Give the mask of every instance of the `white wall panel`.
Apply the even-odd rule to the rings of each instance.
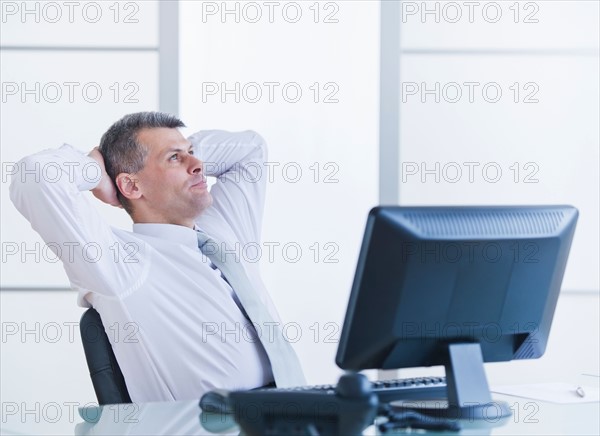
[[[241,4],[239,24],[234,15],[207,14],[200,3],[183,2],[181,6],[182,33],[181,44],[181,117],[192,128],[254,129],[264,136],[270,147],[269,161],[273,162],[263,226],[263,243],[273,244],[273,260],[263,251],[261,262],[265,281],[285,322],[299,323],[301,336],[295,345],[310,382],[333,382],[339,372],[334,359],[368,210],[377,203],[378,151],[377,119],[378,97],[378,3],[347,1],[342,2],[319,2],[319,16],[315,16],[314,2],[299,2],[302,16],[293,24],[292,8],[282,15],[284,2],[275,10],[270,24],[267,10],[263,9],[262,21],[249,23],[258,15],[242,8],[249,2],[230,2],[229,9]],[[274,95],[270,100],[266,82],[273,82]],[[294,104],[295,90],[300,89],[303,96]],[[256,100],[258,88],[264,94]],[[289,94],[281,94],[287,84]]]
[[[397,90],[400,95],[400,163],[399,188],[401,204],[528,204],[569,203],[579,208],[581,214],[563,286],[567,290],[598,290],[599,236],[599,121],[598,59],[600,40],[599,22],[600,4],[594,1],[523,1],[490,2],[404,1],[400,4],[399,32],[401,69]],[[494,173],[498,168],[503,172],[496,182]],[[503,94],[495,102],[497,89]]]
[[[599,108],[598,59],[593,56],[445,56],[403,55],[401,68],[402,86],[400,125],[401,137],[401,164],[400,197],[403,204],[573,204],[581,213],[563,285],[564,289],[591,290],[598,289],[599,191]],[[498,89],[502,96],[495,102]]]
[[[55,148],[67,142],[85,152],[99,144],[100,137],[111,124],[125,114],[142,110],[156,110],[158,106],[158,53],[40,52],[2,51],[1,56],[2,81],[1,126],[0,140],[2,155],[2,206],[1,210],[2,248],[2,287],[68,287],[68,282],[60,261],[56,263],[39,236],[31,229],[29,224],[15,209],[8,196],[12,164],[27,155],[48,148]],[[104,205],[96,201],[97,207],[110,223],[130,229],[131,221],[123,210]],[[18,252],[11,254],[16,245]],[[33,250],[29,255],[24,250]]]
[[[145,0],[139,1],[0,1],[1,20],[0,35],[2,46],[41,46],[45,47],[64,46],[104,47],[108,46],[127,47],[156,47],[158,43],[158,1]]]
[[[82,421],[76,408],[98,404],[90,378],[79,331],[79,320],[84,310],[76,305],[77,293],[69,291],[0,291],[0,313],[2,321],[2,352],[0,356],[0,375],[2,382],[2,402],[6,411],[16,410],[22,421],[17,434],[40,434],[40,424],[45,426],[43,433],[58,435],[74,434],[75,425]],[[9,431],[5,433],[7,420],[2,419],[3,434],[14,434]],[[28,415],[20,413],[25,410],[33,411]]]
[[[404,50],[441,49],[479,49],[558,50],[597,51],[600,43],[598,37],[600,2],[584,0],[542,0],[532,1],[524,0],[478,1],[401,1],[400,44]]]

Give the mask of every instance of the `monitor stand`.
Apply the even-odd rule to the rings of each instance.
[[[492,400],[483,364],[481,348],[479,343],[452,343],[448,345],[449,362],[445,365],[447,390],[447,402],[438,400],[392,402],[393,409],[411,410],[436,417],[473,420],[484,420],[495,421],[501,418],[511,416],[512,413],[507,403]]]

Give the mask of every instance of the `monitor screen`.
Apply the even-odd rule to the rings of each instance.
[[[570,206],[405,207],[390,206],[373,208],[369,214],[336,358],[339,367],[347,370],[382,369],[445,365],[448,389],[456,382],[448,372],[461,371],[456,362],[473,359],[458,352],[456,345],[469,344],[477,348],[483,362],[490,362],[537,358],[544,353],[578,214],[577,210]]]

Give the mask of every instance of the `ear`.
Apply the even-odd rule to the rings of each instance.
[[[124,197],[130,200],[138,199],[141,197],[142,193],[137,181],[136,177],[130,174],[126,173],[120,173],[116,178],[116,183],[117,187],[121,193]]]

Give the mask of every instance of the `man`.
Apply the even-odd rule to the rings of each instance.
[[[245,389],[265,385],[273,381],[272,363],[275,356],[265,350],[274,333],[252,323],[240,300],[240,290],[216,266],[199,248],[199,229],[231,256],[224,261],[238,263],[245,274],[243,284],[251,286],[253,296],[277,323],[279,318],[260,276],[257,262],[252,263],[239,256],[240,247],[259,242],[266,185],[265,177],[257,177],[257,168],[264,168],[266,146],[262,138],[253,132],[200,131],[186,140],[177,129],[185,126],[179,119],[164,113],[145,112],[128,115],[113,124],[103,136],[100,145],[87,156],[66,145],[57,150],[47,150],[25,158],[19,163],[10,188],[11,199],[49,246],[60,256],[72,286],[78,293],[78,305],[98,309],[124,377],[133,402],[196,399],[212,388]],[[112,227],[102,220],[83,193],[88,190],[102,201],[125,208],[133,220],[133,233]],[[49,164],[62,170],[61,176],[46,180],[35,173]],[[215,176],[217,180],[211,191],[207,189],[206,176]],[[303,381],[298,365],[295,380]]]

